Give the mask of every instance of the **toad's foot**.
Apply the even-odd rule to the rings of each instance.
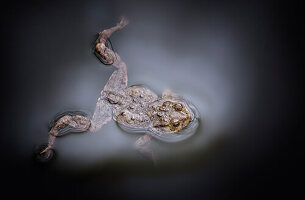
[[[119,24],[121,28],[121,29],[128,25],[129,24],[129,20],[125,17],[122,17],[122,18]]]
[[[99,33],[100,37],[100,41],[101,43],[108,38],[116,31],[122,29],[129,24],[129,20],[125,17],[122,17],[119,23],[115,26],[111,28],[105,30]]]
[[[56,153],[55,153],[54,149],[49,149],[43,153],[42,152],[43,150],[47,148],[48,144],[43,144],[41,145],[40,145],[36,151],[35,150],[33,157],[34,155],[35,160],[40,161],[38,162],[45,163],[51,161],[55,156]]]

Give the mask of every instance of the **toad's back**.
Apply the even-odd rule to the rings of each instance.
[[[141,86],[131,86],[126,89],[124,93],[126,99],[125,103],[120,105],[115,108],[113,112],[114,116],[114,120],[115,120],[119,123],[129,127],[131,128],[146,129],[151,125],[151,121],[149,115],[150,109],[149,105],[159,99],[157,95],[155,93],[148,89]]]
[[[126,89],[115,92],[113,91],[108,93],[107,97],[109,104],[112,104],[113,110],[113,116],[114,120],[124,127],[130,130],[137,131],[143,131],[154,132],[162,134],[178,132],[189,124],[192,119],[192,112],[191,110],[183,99],[177,97],[175,98],[165,97],[159,98],[155,93],[148,89],[141,86],[131,86]]]

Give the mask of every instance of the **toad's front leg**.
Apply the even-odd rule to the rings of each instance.
[[[146,134],[142,136],[135,142],[134,147],[137,151],[138,151],[143,155],[151,159],[155,166],[157,163],[157,158],[153,151],[152,150],[150,146],[151,141],[152,137],[151,135],[147,134]]]

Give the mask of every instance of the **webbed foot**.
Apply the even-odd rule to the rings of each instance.
[[[43,144],[38,147],[38,148],[34,153],[34,158],[37,162],[38,161],[42,163],[45,163],[50,161],[54,159],[55,157],[55,150],[50,148],[48,148],[48,144]]]

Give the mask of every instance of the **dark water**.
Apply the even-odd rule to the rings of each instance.
[[[229,196],[249,199],[249,191],[255,190],[257,196],[265,194],[265,188],[280,179],[275,172],[282,171],[277,165],[290,166],[285,170],[292,171],[294,166],[290,164],[284,152],[289,152],[286,140],[291,132],[291,126],[296,127],[294,107],[298,106],[295,101],[295,61],[291,42],[287,36],[289,32],[287,20],[280,15],[284,5],[269,3],[234,3],[154,2],[150,3],[111,1],[113,2],[94,1],[85,3],[11,3],[4,14],[8,19],[4,21],[5,29],[4,35],[6,72],[11,78],[6,79],[7,117],[4,121],[7,127],[1,137],[4,161],[8,164],[4,169],[10,169],[12,186],[16,177],[23,179],[18,187],[25,189],[26,180],[32,179],[33,184],[42,194],[54,185],[58,189],[56,194],[71,198],[102,197],[123,198],[127,196],[146,198],[164,198],[168,197],[183,198],[200,198],[223,199]],[[132,149],[132,145],[140,135],[127,133],[122,130],[112,121],[96,133],[72,134],[55,141],[56,159],[49,164],[39,165],[31,159],[31,155],[40,144],[47,142],[48,136],[48,124],[58,112],[71,109],[93,112],[99,94],[114,69],[110,66],[102,65],[92,52],[91,45],[96,33],[115,24],[123,14],[130,19],[130,26],[114,34],[111,40],[115,49],[126,63],[128,68],[129,85],[145,84],[160,95],[164,89],[170,89],[181,95],[196,106],[201,116],[199,129],[194,136],[182,142],[170,144],[154,140],[152,146],[159,158],[159,165],[155,167],[147,160]],[[286,177],[286,173],[282,172],[281,177]],[[271,188],[266,194],[273,193]],[[38,182],[45,182],[45,187]]]

